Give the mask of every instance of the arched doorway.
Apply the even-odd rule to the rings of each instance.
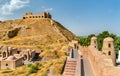
[[[3,58],[6,57],[6,52],[3,52]]]
[[[0,51],[0,57],[2,57],[2,53]]]
[[[26,19],[24,16],[23,19]]]
[[[23,60],[27,60],[27,55],[24,55]]]

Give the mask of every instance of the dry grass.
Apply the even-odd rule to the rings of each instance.
[[[4,22],[0,24],[0,45],[9,46],[19,48],[29,49],[44,50],[44,51],[41,55],[44,57],[50,57],[54,59],[49,60],[45,63],[39,62],[44,65],[35,73],[31,74],[28,73],[29,68],[26,66],[19,67],[14,70],[6,71],[1,71],[0,73],[9,73],[9,71],[12,75],[10,76],[47,76],[49,69],[52,69],[54,72],[56,76],[61,76],[60,73],[61,70],[64,63],[64,62],[66,55],[64,51],[60,49],[64,46],[67,46],[67,42],[65,41],[71,40],[77,38],[71,32],[66,29],[60,24],[54,21],[53,20],[53,25],[51,25],[51,19],[27,19],[23,20],[10,20],[4,21]],[[21,28],[15,37],[11,38],[8,38],[8,32],[9,30],[13,30],[15,28]],[[57,66],[57,70],[56,68]]]

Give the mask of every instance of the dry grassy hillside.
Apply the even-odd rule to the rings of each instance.
[[[20,48],[29,49],[44,50],[40,55],[40,56],[44,58],[41,59],[45,62],[39,62],[39,64],[31,64],[25,65],[21,67],[19,67],[13,70],[0,70],[0,74],[10,74],[10,76],[47,76],[50,74],[50,70],[52,70],[53,71],[55,76],[62,76],[61,74],[62,70],[66,57],[67,54],[66,49],[68,47],[67,42],[73,39],[76,39],[75,35],[74,35],[63,26],[59,23],[53,20],[49,19],[45,19],[41,18],[43,19],[32,19],[16,20],[12,20],[4,21],[1,23],[0,24],[0,45],[10,46]],[[37,70],[33,70],[34,66],[35,68],[37,65]],[[48,60],[45,60],[46,59]]]
[[[59,23],[53,20],[49,19],[45,18],[47,19],[28,19],[14,20],[10,20],[4,21],[1,23],[0,24],[0,44],[3,45],[18,47],[25,48],[27,48],[42,49],[46,48],[50,49],[52,45],[55,46],[64,45],[64,43],[65,43],[70,40],[75,39],[76,39],[75,35],[74,35],[63,26]],[[60,44],[61,42],[62,44]]]

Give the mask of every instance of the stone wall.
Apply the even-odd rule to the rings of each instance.
[[[114,66],[114,63],[113,63],[111,58],[108,57],[101,53],[103,52],[99,51],[95,48],[91,46],[87,47],[88,46],[80,46],[80,50],[83,56],[88,58],[89,60],[95,75],[96,76],[120,76],[120,72],[118,71],[120,71],[120,67],[118,67]]]
[[[23,14],[23,19],[24,19],[37,18],[51,18],[53,17],[49,14],[51,13],[45,12],[38,14],[32,14],[32,12],[29,12],[27,13],[24,15]]]

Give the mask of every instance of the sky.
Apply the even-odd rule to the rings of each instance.
[[[53,19],[59,22],[72,32],[78,36],[85,36],[91,34],[98,34],[101,32],[106,30],[110,32],[111,33],[118,34],[116,35],[120,36],[120,0],[0,0],[0,20],[8,20],[21,19],[23,14],[24,14],[27,12],[40,13],[44,11],[47,11],[51,13]]]

